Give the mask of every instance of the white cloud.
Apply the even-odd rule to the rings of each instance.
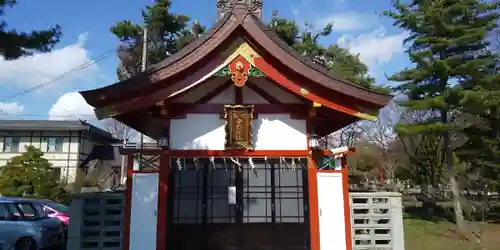
[[[49,111],[49,120],[74,120],[78,119],[85,120],[95,120],[95,117],[93,109],[84,99],[78,92],[68,92],[59,97],[59,98]]]
[[[10,103],[6,103],[0,102],[0,115],[3,114],[19,114],[24,112],[24,105],[14,102]]]
[[[333,29],[336,31],[352,31],[365,30],[370,29],[377,25],[378,25],[378,20],[375,15],[371,15],[358,13],[354,12],[347,12],[345,13],[335,13],[323,18],[321,18],[317,21],[317,25],[322,27],[329,23],[333,22]]]
[[[337,44],[342,47],[347,48],[353,53],[360,54],[360,60],[369,66],[375,67],[383,63],[390,62],[395,55],[404,51],[403,40],[409,35],[405,32],[393,35],[388,35],[384,27],[380,27],[369,33],[363,34],[356,36],[345,34],[338,39]]]
[[[30,56],[23,57],[16,60],[7,61],[0,57],[0,84],[13,85],[23,88],[29,88],[52,80],[57,77],[82,65],[83,64],[91,62],[89,51],[84,48],[85,43],[88,37],[88,33],[83,33],[78,38],[76,43],[63,48],[54,50],[49,53],[41,53]],[[85,69],[71,74],[53,85],[70,82],[74,80],[89,78],[89,72],[94,73],[99,69],[95,64]]]

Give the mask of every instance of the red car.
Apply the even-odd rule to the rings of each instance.
[[[69,224],[69,218],[70,220],[69,213],[69,209],[67,206],[51,201],[43,200],[39,202],[43,209],[50,218],[55,218],[59,220],[67,227]]]

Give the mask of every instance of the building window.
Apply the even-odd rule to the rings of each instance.
[[[307,177],[304,178],[305,173],[304,168],[299,166],[306,166],[305,162],[301,164],[294,170],[287,169],[286,167],[273,166],[274,174],[274,187],[276,222],[279,223],[299,223],[304,222],[305,215],[304,212],[304,207],[306,204],[304,200],[304,181]],[[292,165],[288,162],[288,166]],[[297,161],[296,164],[300,164]]]
[[[272,209],[274,201],[273,200],[273,183],[274,176],[272,176],[272,166],[269,164],[256,159],[253,168],[247,164],[243,164],[242,168],[243,172],[243,202],[242,200],[243,208],[243,223],[271,223],[273,220],[273,213]]]
[[[174,213],[174,223],[193,224],[201,224],[203,217],[203,206],[205,202],[203,195],[204,171],[199,171],[194,165],[188,164],[185,169],[176,173],[175,184],[178,187],[175,193],[176,201],[173,209]]]
[[[19,152],[20,137],[4,137],[3,152]]]
[[[58,152],[62,152],[63,140],[64,142],[63,138],[48,138],[47,141],[47,152],[52,152],[50,153]]]

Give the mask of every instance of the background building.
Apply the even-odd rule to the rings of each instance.
[[[4,166],[10,158],[21,154],[26,151],[26,147],[31,145],[44,151],[44,158],[48,159],[56,170],[56,174],[62,179],[70,183],[74,181],[76,176],[76,169],[84,159],[85,160],[93,149],[95,145],[108,145],[121,142],[109,133],[97,127],[83,121],[29,120],[0,120],[0,166]],[[116,166],[119,170],[121,163],[121,157],[115,157]]]

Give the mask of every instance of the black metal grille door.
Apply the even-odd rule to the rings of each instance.
[[[215,159],[215,167],[208,159],[195,161],[191,159],[182,159],[182,170],[176,168],[176,159],[173,159],[169,176],[168,217],[167,235],[169,249],[180,250],[185,250],[260,249],[277,249],[281,250],[298,249],[308,249],[307,198],[306,169],[297,161],[294,170],[290,161],[280,163],[279,159],[272,160],[254,159],[253,164],[249,164],[248,160],[240,160],[241,166],[236,165],[227,160]],[[236,191],[236,204],[230,204],[229,187],[234,187]]]

